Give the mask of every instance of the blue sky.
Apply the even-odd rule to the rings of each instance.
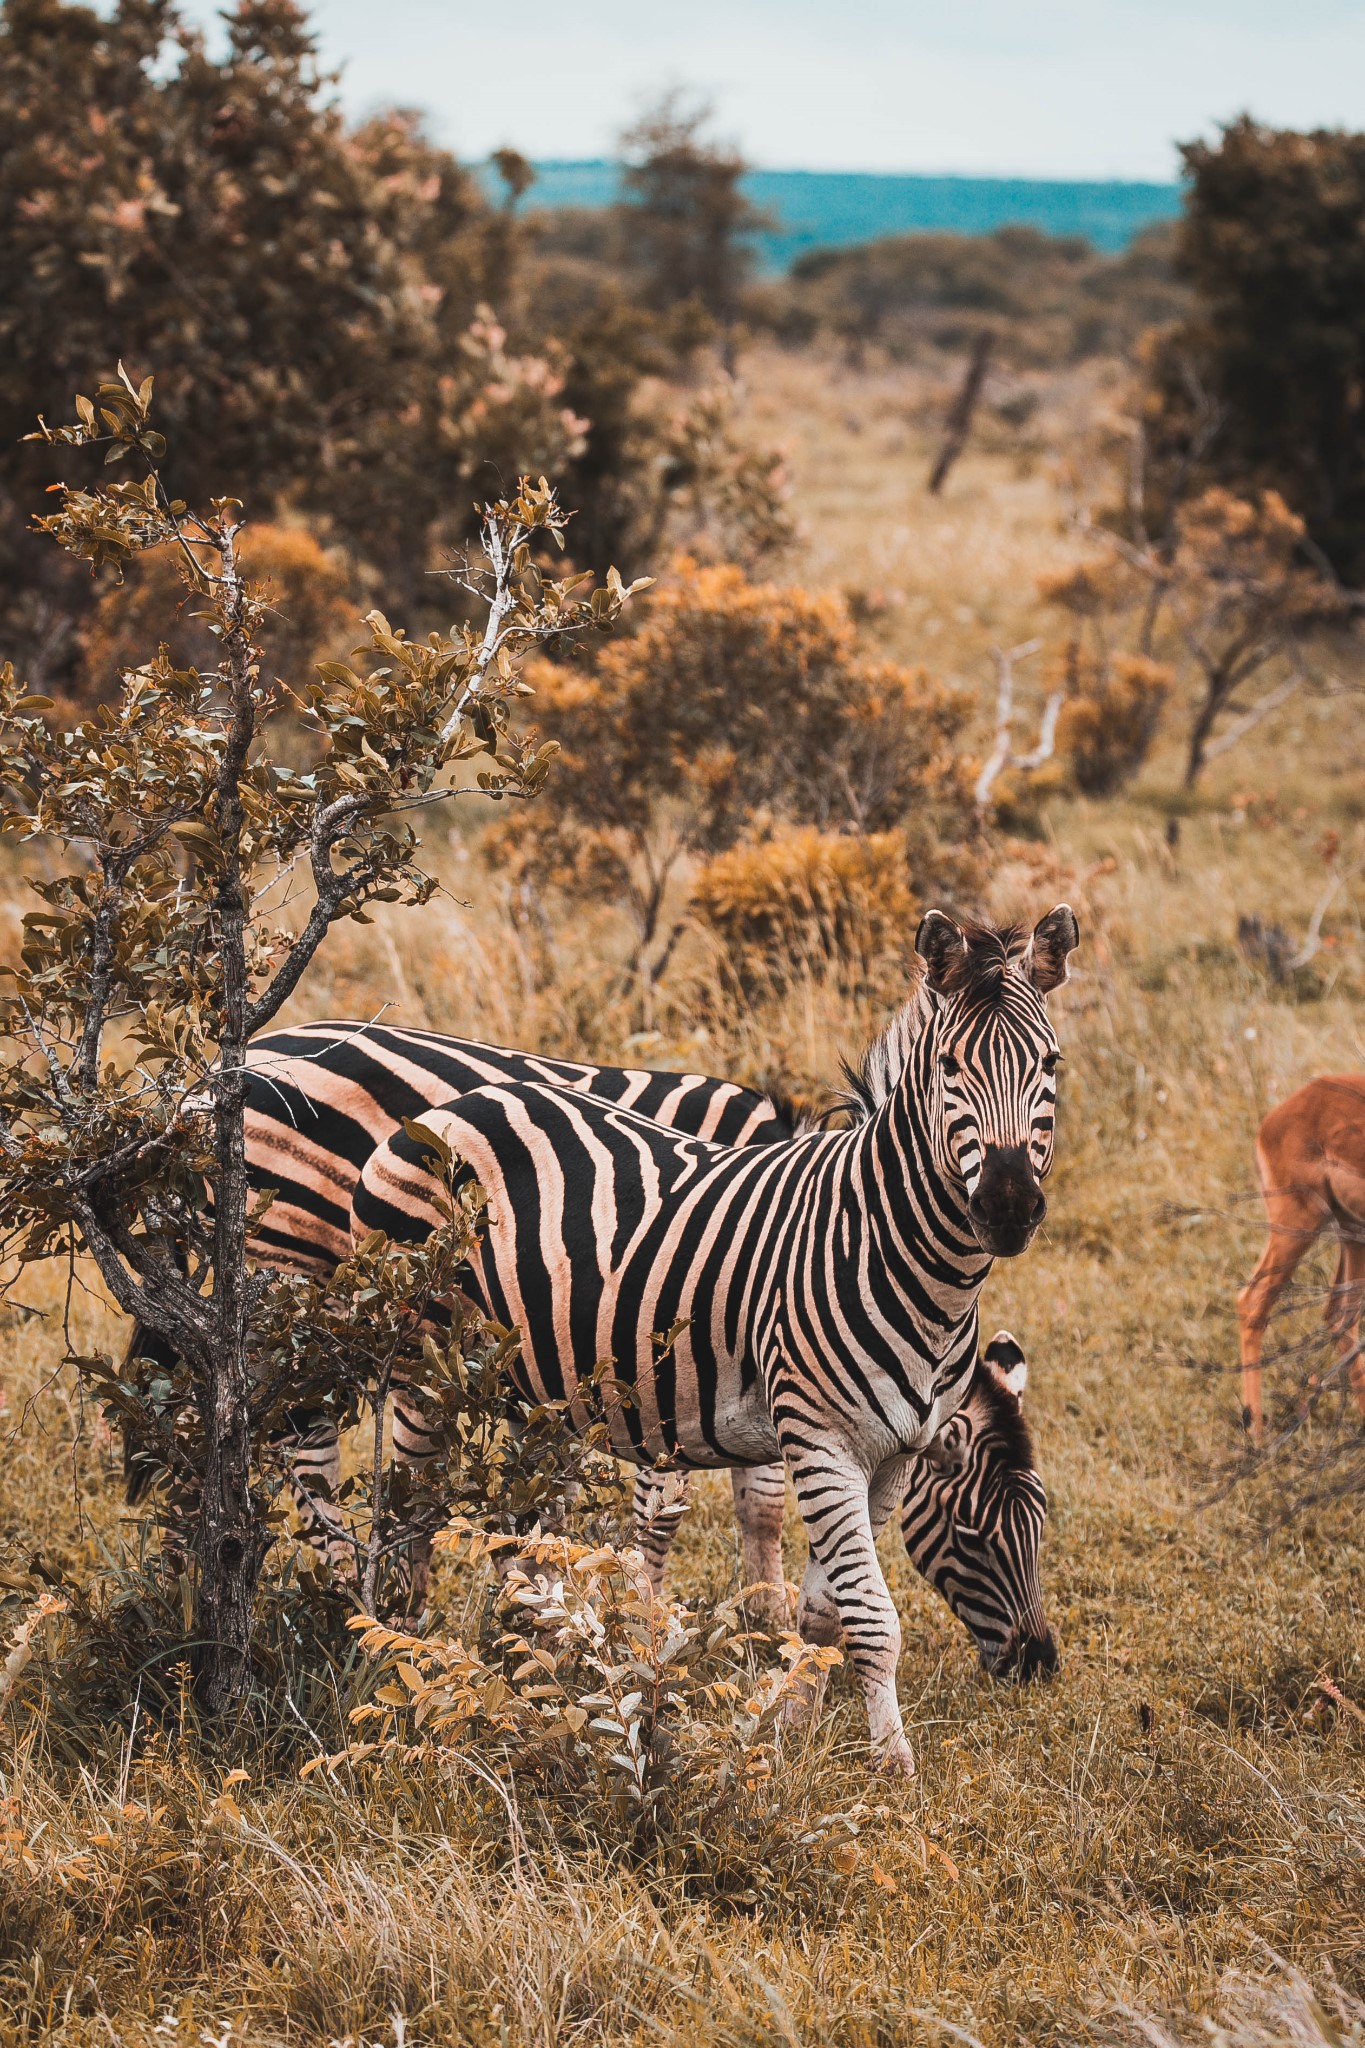
[[[327,61],[343,69],[342,96],[356,113],[394,101],[425,108],[440,139],[470,158],[508,141],[533,157],[609,155],[618,129],[666,85],[686,87],[712,100],[720,128],[758,164],[779,167],[1165,179],[1178,169],[1174,145],[1245,109],[1278,126],[1365,125],[1365,0],[857,0],[692,0],[666,8],[641,0],[578,0],[562,9],[524,0],[315,0],[312,10]],[[217,11],[211,0],[186,0],[185,12],[207,21]]]

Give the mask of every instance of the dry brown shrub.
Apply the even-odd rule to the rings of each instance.
[[[1164,707],[1175,681],[1171,667],[1144,655],[1119,653],[1103,660],[1084,656],[1072,645],[1065,662],[1067,697],[1058,720],[1057,747],[1079,789],[1087,795],[1111,795],[1134,777],[1145,761],[1156,736]]]
[[[307,528],[254,523],[247,531],[242,552],[247,572],[268,587],[272,605],[261,632],[266,667],[302,689],[318,660],[348,651],[356,638],[365,603],[358,573],[343,555],[323,548]],[[97,606],[82,637],[82,697],[87,701],[109,697],[121,670],[141,663],[162,636],[167,638],[172,661],[179,667],[211,668],[218,661],[218,648],[199,615],[204,607],[189,594],[172,546],[153,549],[132,565],[124,581],[109,588]],[[167,636],[167,620],[176,622]]]
[[[721,943],[742,989],[781,992],[799,972],[870,982],[879,963],[891,964],[902,977],[907,973],[917,916],[907,835],[900,829],[865,835],[836,834],[805,826],[782,829],[758,844],[739,845],[718,855],[699,873],[691,898],[694,915]]]
[[[537,689],[539,728],[563,748],[557,802],[511,819],[496,843],[496,857],[523,878],[578,903],[623,902],[638,940],[630,965],[657,979],[672,944],[650,962],[671,878],[684,857],[713,858],[771,822],[880,835],[911,824],[922,873],[932,868],[931,848],[960,842],[968,830],[971,797],[955,743],[968,711],[964,698],[923,672],[864,655],[844,600],[836,593],[750,581],[734,564],[707,565],[682,556],[647,605],[639,631],[594,651],[591,668],[543,664],[528,672]]]

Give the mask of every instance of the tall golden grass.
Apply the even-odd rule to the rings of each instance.
[[[824,1721],[784,1766],[791,1808],[850,1814],[858,1834],[811,1846],[823,1881],[737,1910],[601,1852],[568,1851],[524,1814],[521,1835],[476,1776],[426,1760],[372,1779],[297,1769],[345,1738],[323,1686],[290,1698],[291,1738],[260,1726],[218,1761],[186,1725],[73,1729],[48,1650],[70,1621],[50,1619],[0,1721],[0,2043],[198,2043],[743,2044],[1044,2043],[1202,2040],[1210,2018],[1238,2048],[1361,2040],[1365,1966],[1365,1529],[1359,1500],[1323,1505],[1277,1527],[1274,1478],[1219,1488],[1242,1463],[1233,1296],[1260,1244],[1250,1145],[1262,1111],[1315,1070],[1365,1067],[1359,884],[1346,881],[1323,924],[1330,943],[1290,984],[1270,984],[1236,948],[1238,916],[1260,914],[1303,934],[1324,886],[1324,830],[1357,845],[1365,730],[1349,696],[1297,698],[1211,773],[1171,849],[1163,835],[1180,754],[1173,726],[1124,799],[1049,804],[1044,838],[1010,847],[991,885],[999,914],[1074,902],[1085,940],[1073,983],[1054,1001],[1066,1060],[1050,1221],[1031,1254],[993,1273],[983,1316],[1018,1332],[1031,1358],[1029,1405],[1052,1507],[1043,1574],[1063,1667],[1052,1685],[1017,1691],[980,1676],[965,1636],[887,1541],[886,1568],[906,1625],[900,1684],[920,1771],[908,1788],[868,1777],[855,1691],[836,1673]],[[803,577],[882,591],[877,629],[895,655],[928,662],[989,698],[991,643],[1022,640],[1037,622],[1032,579],[1066,560],[1068,497],[1104,432],[1105,374],[1094,367],[1047,385],[1028,436],[966,455],[940,505],[922,491],[933,432],[916,378],[757,353],[746,364],[748,416],[788,433],[806,543]],[[683,956],[647,1035],[610,972],[611,914],[545,947],[519,926],[515,899],[466,910],[476,853],[458,833],[441,855],[450,893],[424,910],[339,937],[300,1001],[311,1015],[375,1012],[515,1042],[828,1089],[895,991],[846,995],[802,981],[752,1010],[730,999],[700,938]],[[9,1311],[0,1341],[5,1400],[0,1515],[7,1556],[79,1577],[135,1544],[112,1449],[58,1367],[65,1274],[31,1275],[32,1318]],[[735,1589],[739,1564],[726,1486],[705,1480],[676,1546],[675,1585],[700,1601]],[[113,1347],[119,1335],[101,1302],[78,1283],[69,1308],[80,1341]],[[1311,1338],[1321,1306],[1305,1291],[1276,1341]],[[1301,1368],[1284,1363],[1270,1398],[1291,1405]],[[803,1542],[792,1519],[787,1565],[798,1576]],[[1342,689],[1363,672],[1338,652]]]

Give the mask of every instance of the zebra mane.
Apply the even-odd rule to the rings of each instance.
[[[891,1095],[903,1073],[912,1045],[928,1011],[923,984],[870,1044],[856,1065],[845,1060],[840,1063],[846,1087],[837,1095],[829,1113],[842,1108],[854,1123],[869,1120]],[[961,927],[967,945],[950,964],[939,985],[941,994],[964,995],[969,1002],[988,1002],[1001,994],[1007,969],[1023,957],[1029,932],[1024,924],[997,926],[966,921]]]

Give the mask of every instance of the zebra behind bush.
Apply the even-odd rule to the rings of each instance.
[[[781,1456],[791,1474],[812,1550],[798,1618],[804,1634],[837,1624],[863,1684],[873,1750],[890,1769],[914,1770],[894,1688],[901,1629],[874,1550],[878,1533],[903,1500],[914,1459],[962,1407],[977,1361],[977,1299],[994,1257],[1022,1254],[1046,1212],[1041,1184],[1052,1164],[1057,1043],[1044,1006],[1079,938],[1075,916],[1063,904],[1028,932],[967,925],[931,911],[916,934],[922,984],[878,1056],[900,1068],[876,1111],[852,1131],[799,1136],[783,1146],[729,1149],[672,1133],[637,1115],[570,1089],[534,1082],[486,1086],[419,1120],[464,1161],[489,1196],[489,1226],[470,1275],[470,1290],[490,1315],[521,1332],[520,1378],[530,1397],[574,1403],[583,1365],[609,1358],[634,1398],[615,1412],[615,1448],[638,1465],[763,1466]],[[435,1226],[425,1146],[404,1130],[370,1156],[355,1190],[355,1226],[413,1239]],[[653,1335],[680,1325],[676,1343],[660,1352]]]

